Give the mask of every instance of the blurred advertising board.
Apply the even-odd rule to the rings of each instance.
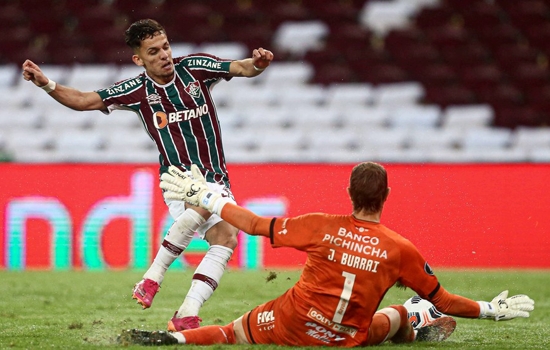
[[[31,269],[82,269],[91,270],[114,269],[146,269],[156,252],[164,234],[172,222],[158,187],[158,167],[154,164],[54,164],[5,164],[0,164],[0,269],[18,270]],[[499,268],[550,268],[550,164],[384,164],[388,170],[391,193],[382,217],[383,223],[412,241],[432,265],[440,267]],[[239,203],[260,215],[269,216],[295,216],[310,212],[346,214],[352,211],[346,189],[353,164],[232,164],[229,168],[233,191]],[[268,239],[241,234],[238,247],[229,265],[234,268],[300,268],[304,261],[305,254],[286,248],[271,249]],[[196,237],[182,257],[172,268],[181,269],[197,264],[209,245]]]

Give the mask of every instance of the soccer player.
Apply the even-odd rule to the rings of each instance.
[[[420,340],[443,340],[451,334],[457,324],[451,316],[500,320],[506,320],[518,317],[527,317],[534,308],[534,301],[525,295],[507,296],[507,291],[501,293],[490,302],[473,300],[448,292],[441,286],[429,265],[411,242],[380,223],[384,204],[390,192],[386,170],[378,163],[366,162],[355,166],[351,173],[348,192],[353,208],[351,215],[308,214],[291,218],[270,218],[260,217],[214,192],[209,190],[198,168],[192,166],[192,179],[174,167],[160,177],[166,198],[179,199],[206,209],[221,216],[226,221],[250,234],[268,237],[273,247],[292,247],[307,252],[307,259],[299,281],[284,294],[253,309],[226,326],[209,326],[173,333],[130,330],[123,333],[122,338],[131,343],[160,344],[185,343],[205,345],[214,343],[265,344],[304,346],[363,346],[380,344],[387,340],[398,343]],[[436,319],[430,326],[414,332],[404,305],[393,305],[377,310],[387,290],[397,283],[410,287],[421,297],[431,302],[442,312],[450,316]]]
[[[164,172],[172,165],[184,170],[194,163],[199,165],[211,189],[233,199],[225,162],[220,127],[216,110],[210,91],[222,79],[229,80],[233,77],[256,77],[273,61],[273,53],[263,48],[254,49],[251,58],[236,60],[223,59],[203,53],[173,58],[166,31],[156,20],[144,19],[132,23],[125,33],[125,41],[133,50],[132,62],[144,68],[144,72],[137,76],[124,80],[106,88],[90,92],[85,92],[61,85],[47,78],[38,65],[27,59],[23,64],[23,77],[44,90],[59,103],[78,111],[99,110],[107,114],[117,109],[135,112],[141,120],[147,133],[156,144],[160,153],[160,173]],[[190,289],[181,306],[169,323],[169,329],[178,330],[198,327],[201,320],[198,316],[201,306],[214,292],[237,243],[237,229],[220,218],[199,207],[187,205],[180,200],[165,200],[175,221],[165,236],[151,266],[145,273],[142,280],[134,286],[133,297],[144,309],[150,307],[168,268],[186,248],[196,232],[211,245],[194,274]]]

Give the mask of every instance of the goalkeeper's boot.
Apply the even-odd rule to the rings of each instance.
[[[181,318],[177,318],[177,310],[173,317],[168,323],[167,328],[169,331],[176,332],[191,329],[199,328],[202,321],[201,317],[195,316],[188,316]]]
[[[173,335],[168,332],[164,331],[149,331],[134,329],[129,329],[127,330],[123,330],[117,339],[119,343],[125,346],[132,345],[147,345],[152,346],[169,345],[178,344],[178,340]]]
[[[417,341],[440,342],[445,340],[452,334],[456,327],[456,322],[454,318],[449,316],[443,316],[436,319],[429,323],[425,326],[418,329],[415,340]]]
[[[158,283],[150,279],[144,279],[137,283],[136,283],[133,289],[133,293],[132,298],[137,300],[137,303],[142,305],[143,309],[150,308],[152,303],[155,295],[158,291],[159,287],[160,287]]]

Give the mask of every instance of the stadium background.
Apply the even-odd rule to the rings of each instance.
[[[6,0],[1,3],[0,20],[4,34],[0,40],[0,149],[2,156],[0,194],[0,268],[9,269],[144,269],[169,221],[157,187],[156,153],[133,114],[79,113],[60,107],[44,93],[22,80],[19,67],[27,57],[42,65],[46,74],[59,82],[91,91],[135,73],[121,35],[131,21],[146,17],[158,19],[167,29],[175,51],[182,54],[202,50],[230,58],[246,57],[254,47],[262,46],[273,50],[277,61],[258,79],[235,79],[213,91],[218,103],[234,191],[240,203],[263,215],[297,215],[308,211],[350,212],[345,186],[353,162],[376,160],[389,167],[392,192],[383,221],[416,243],[434,266],[465,267],[550,267],[548,256],[550,152],[550,74],[547,67],[550,50],[550,0],[464,0],[322,1],[207,1],[114,1]],[[271,251],[265,242],[242,235],[239,249],[231,263],[235,268],[299,267],[304,256],[284,249]],[[176,268],[194,263],[206,247],[196,239]]]

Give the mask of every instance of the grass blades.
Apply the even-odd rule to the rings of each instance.
[[[28,271],[22,272],[0,271],[0,349],[144,349],[139,346],[123,346],[117,343],[116,337],[123,329],[136,328],[150,330],[164,330],[168,321],[183,300],[191,279],[192,271],[181,272],[169,271],[151,309],[144,310],[131,299],[131,290],[135,282],[141,279],[142,272],[130,271],[89,272],[81,271],[60,272],[46,271]],[[490,300],[503,290],[508,289],[511,294],[527,294],[535,300],[535,309],[530,318],[499,322],[483,320],[457,319],[457,330],[443,343],[417,343],[406,345],[382,344],[383,349],[429,348],[434,349],[550,349],[550,270],[435,270],[441,283],[449,291],[467,296],[475,300]],[[213,297],[206,303],[201,312],[202,324],[227,324],[255,306],[284,292],[297,280],[300,271],[278,271],[274,270],[246,271],[228,270]],[[401,304],[414,293],[410,290],[392,288],[380,305]],[[275,346],[218,346],[209,347],[209,349],[281,349]],[[206,349],[198,346],[169,345],[168,349]]]

